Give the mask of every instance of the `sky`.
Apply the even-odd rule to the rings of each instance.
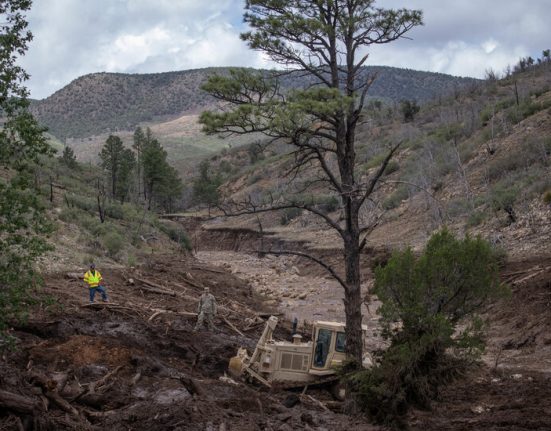
[[[238,35],[245,29],[242,19],[244,0],[34,0],[32,10],[26,15],[34,38],[20,63],[32,77],[27,83],[32,98],[40,99],[50,95],[81,75],[97,72],[152,73],[216,66],[237,66],[270,67],[269,61],[259,52],[251,51]],[[370,57],[367,64],[384,65],[482,78],[488,69],[500,72],[523,56],[540,57],[542,50],[551,47],[551,27],[549,23],[551,0],[378,0],[375,6],[389,8],[404,7],[423,10],[424,26],[416,28],[407,34],[409,38],[370,48]]]

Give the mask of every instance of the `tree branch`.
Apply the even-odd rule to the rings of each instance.
[[[331,266],[319,259],[309,254],[303,252],[295,251],[268,251],[262,250],[257,252],[260,253],[276,255],[292,255],[301,257],[306,258],[316,263],[322,267],[327,271],[337,280],[346,291],[348,291],[348,287],[346,283],[336,272]]]

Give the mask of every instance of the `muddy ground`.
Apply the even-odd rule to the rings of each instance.
[[[304,395],[285,392],[270,392],[226,379],[225,373],[229,359],[241,345],[252,349],[263,328],[257,312],[271,312],[252,292],[248,284],[225,271],[206,265],[186,256],[158,256],[148,266],[126,270],[102,268],[110,296],[110,305],[87,306],[87,290],[74,274],[50,274],[47,279],[45,292],[55,299],[56,304],[47,310],[36,310],[28,322],[14,329],[13,334],[17,339],[17,351],[5,355],[0,365],[0,420],[0,429],[27,429],[54,430],[77,429],[145,430],[273,430],[316,429],[320,430],[377,429],[360,420],[326,410],[314,400],[331,399],[327,391],[313,389]],[[219,302],[220,310],[216,332],[193,332],[197,299],[204,286],[209,286]],[[290,337],[284,323],[275,335],[282,340]],[[238,334],[223,318],[243,331],[244,336]],[[283,405],[292,401],[296,404],[290,408]]]
[[[242,344],[251,350],[264,327],[258,316],[282,308],[287,313],[295,306],[324,307],[324,297],[309,291],[304,299],[272,293],[266,296],[261,295],[263,284],[246,281],[230,262],[217,266],[204,260],[209,256],[199,254],[200,259],[183,255],[152,256],[148,265],[127,270],[103,268],[112,305],[87,307],[86,289],[76,275],[65,272],[47,275],[45,291],[56,301],[53,307],[36,309],[28,321],[13,330],[18,350],[4,355],[0,367],[0,429],[27,430],[111,429],[116,430],[378,430],[364,418],[326,410],[317,400],[338,409],[326,390],[310,388],[306,394],[266,390],[225,379],[227,361]],[[551,257],[510,264],[504,271],[504,278],[512,285],[512,295],[493,304],[487,312],[489,323],[488,349],[483,364],[462,379],[444,389],[430,411],[413,411],[408,419],[413,430],[461,430],[484,429],[496,430],[551,429],[551,410],[548,402],[551,398]],[[216,332],[193,332],[196,303],[203,286],[209,286],[221,305]],[[272,271],[292,275],[297,286],[313,286],[321,275],[297,261],[290,265],[267,259],[264,264],[282,268]],[[276,334],[279,339],[289,339],[288,322],[284,322]],[[238,334],[227,321],[232,324],[245,335]],[[329,297],[335,293],[327,289]]]

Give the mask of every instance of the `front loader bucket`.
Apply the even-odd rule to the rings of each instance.
[[[239,348],[236,356],[232,357],[229,362],[228,370],[229,374],[236,378],[240,377],[244,374],[244,370],[248,365],[248,360],[250,359],[245,348]]]

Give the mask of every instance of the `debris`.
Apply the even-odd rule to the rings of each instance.
[[[485,408],[483,406],[479,405],[471,408],[472,413],[481,414],[485,412]]]
[[[19,413],[30,414],[37,410],[41,410],[42,404],[29,397],[27,397],[9,392],[8,391],[0,390],[0,407]]]
[[[236,386],[240,385],[239,384],[238,382],[229,377],[224,373],[224,375],[220,377],[219,376],[219,381]]]
[[[233,330],[240,335],[244,337],[246,336],[229,321],[224,317],[222,315],[221,319]]]

